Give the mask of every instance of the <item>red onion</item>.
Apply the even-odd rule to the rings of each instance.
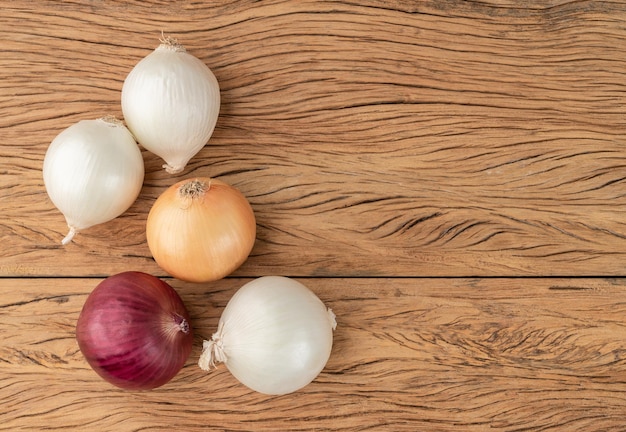
[[[181,299],[173,288],[163,281],[146,273],[136,272],[123,272],[105,279],[93,291],[86,300],[77,323],[76,336],[80,349],[90,366],[105,380],[121,388],[135,390],[149,390],[160,386],[171,380],[182,368],[191,352],[193,336],[188,313]]]

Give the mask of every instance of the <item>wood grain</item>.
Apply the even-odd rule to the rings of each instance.
[[[165,386],[150,392],[126,392],[103,382],[83,360],[74,338],[74,325],[86,297],[99,279],[0,279],[0,407],[0,431],[48,430],[107,431],[203,430],[254,431],[273,430],[306,431],[320,430],[537,431],[623,431],[623,416],[626,411],[626,325],[626,281],[619,279],[313,279],[302,279],[338,316],[332,355],[326,368],[313,383],[293,395],[271,397],[252,392],[236,382],[223,365],[207,374],[196,366],[203,336],[209,338],[228,299],[246,280],[236,278],[202,286],[171,281],[187,305],[197,334],[193,353],[181,373]]]
[[[626,2],[578,0],[268,1],[0,0],[0,210],[0,431],[382,431],[623,431],[626,408],[626,79]],[[249,260],[229,278],[212,284],[190,284],[167,278],[188,305],[196,332],[194,352],[179,375],[164,387],[148,392],[126,392],[106,384],[87,366],[74,339],[75,322],[88,294],[103,277],[126,269],[166,276],[151,257],[145,241],[145,219],[154,200],[168,185],[192,175],[217,177],[238,187],[249,199],[257,216],[258,238]],[[75,121],[113,115],[121,118],[120,93],[127,72],[157,45],[161,31],[175,37],[212,69],[221,85],[222,108],[214,136],[179,177],[165,174],[157,157],[143,150],[147,178],[137,201],[122,217],[79,234],[71,245],[61,247],[66,222],[47,196],[40,171],[50,140]],[[207,374],[196,366],[202,339],[210,337],[229,298],[250,278],[269,274],[299,277],[339,316],[331,360],[315,382],[295,394],[269,398],[246,389],[222,366]]]
[[[164,275],[148,254],[143,226],[152,201],[168,186],[184,176],[214,176],[237,186],[250,199],[258,219],[258,241],[249,260],[235,275],[282,274],[300,276],[617,276],[625,274],[626,242],[625,86],[626,6],[622,1],[365,1],[357,2],[297,1],[164,2],[160,1],[3,1],[0,23],[4,35],[0,58],[0,232],[0,276],[103,276],[129,268]],[[159,159],[144,151],[147,175],[140,199],[122,218],[82,232],[68,248],[58,245],[66,230],[64,219],[47,197],[41,176],[42,160],[51,139],[77,120],[111,114],[121,117],[120,88],[129,69],[156,46],[161,30],[176,37],[215,72],[222,89],[222,108],[215,135],[179,178],[162,173]]]

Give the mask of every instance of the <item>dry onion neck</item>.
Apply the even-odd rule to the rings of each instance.
[[[108,125],[111,126],[124,126],[124,123],[113,115],[107,115],[105,116],[97,119],[97,121],[103,122]]]
[[[204,181],[198,179],[194,179],[180,186],[178,190],[179,197],[183,199],[189,199],[193,200],[201,198],[208,192],[211,186],[210,180],[208,183]]]
[[[165,36],[162,32],[160,39],[159,39],[161,43],[158,49],[162,49],[169,50],[177,52],[187,52],[183,45],[178,42],[175,38],[169,36]]]
[[[180,315],[174,312],[173,317],[175,325],[173,327],[174,330],[179,331],[185,334],[188,334],[190,330],[190,327],[188,322],[185,318]]]
[[[163,316],[164,320],[162,323],[162,331],[165,336],[170,340],[174,340],[181,332],[183,335],[187,335],[190,333],[191,329],[189,321],[179,314],[173,311],[168,317]]]

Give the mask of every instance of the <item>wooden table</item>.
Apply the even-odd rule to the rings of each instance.
[[[357,1],[51,1],[3,0],[0,9],[0,241],[0,431],[203,431],[207,430],[556,431],[625,430],[626,401],[626,3],[622,1],[506,0]],[[46,194],[41,173],[44,154],[52,138],[76,121],[114,115],[121,119],[120,90],[130,68],[155,48],[162,32],[175,37],[213,70],[221,85],[222,110],[212,139],[179,176],[167,175],[159,158],[145,151],[146,181],[138,200],[122,217],[80,233],[68,247],[59,245],[68,227]],[[331,359],[317,379],[298,393],[277,397],[258,394],[238,383],[223,365],[207,374],[196,367],[203,339],[211,336],[226,302],[244,282],[261,275],[286,275],[306,283],[339,317]],[[101,380],[87,365],[74,338],[75,323],[87,295],[105,276],[134,269],[162,277],[177,289],[191,313],[196,334],[194,350],[180,374],[162,388],[147,392],[125,392]],[[247,262],[227,279],[195,285],[170,278],[153,261],[145,240],[145,219],[154,199],[174,181],[194,176],[217,177],[239,188],[250,201],[258,221],[257,241]]]

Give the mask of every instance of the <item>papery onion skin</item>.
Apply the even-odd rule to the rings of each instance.
[[[335,316],[310,289],[299,282],[289,278],[277,276],[265,276],[247,283],[238,290],[228,303],[220,318],[217,331],[209,342],[205,340],[199,366],[206,371],[218,361],[223,362],[236,379],[251,389],[264,394],[279,395],[295,392],[312,382],[324,368],[330,356],[333,343],[333,331],[336,326]]]
[[[154,203],[148,215],[146,226],[146,235],[149,248],[157,264],[172,276],[185,281],[194,282],[206,282],[218,280],[230,274],[244,263],[253,248],[256,237],[256,222],[253,210],[244,195],[236,188],[220,180],[203,177],[183,180],[169,187]]]
[[[181,370],[192,350],[193,333],[188,312],[183,302],[174,289],[165,282],[151,275],[140,272],[123,272],[105,279],[89,295],[80,314],[76,328],[76,337],[80,350],[94,371],[109,383],[127,390],[149,390],[166,384]]]
[[[68,244],[77,232],[113,219],[125,212],[135,201],[143,185],[144,175],[143,157],[132,135],[121,122],[111,117],[94,120],[82,120],[67,128],[54,138],[49,147],[44,158],[43,171],[44,184],[51,201],[64,215],[70,231],[62,243]]]
[[[140,61],[131,71],[126,78],[122,88],[121,102],[124,118],[129,128],[142,146],[166,161],[164,167],[168,173],[175,174],[183,171],[188,161],[204,147],[213,133],[218,118],[220,106],[220,91],[218,82],[214,74],[201,60],[186,52],[184,47],[171,38],[164,38],[160,46]]]

